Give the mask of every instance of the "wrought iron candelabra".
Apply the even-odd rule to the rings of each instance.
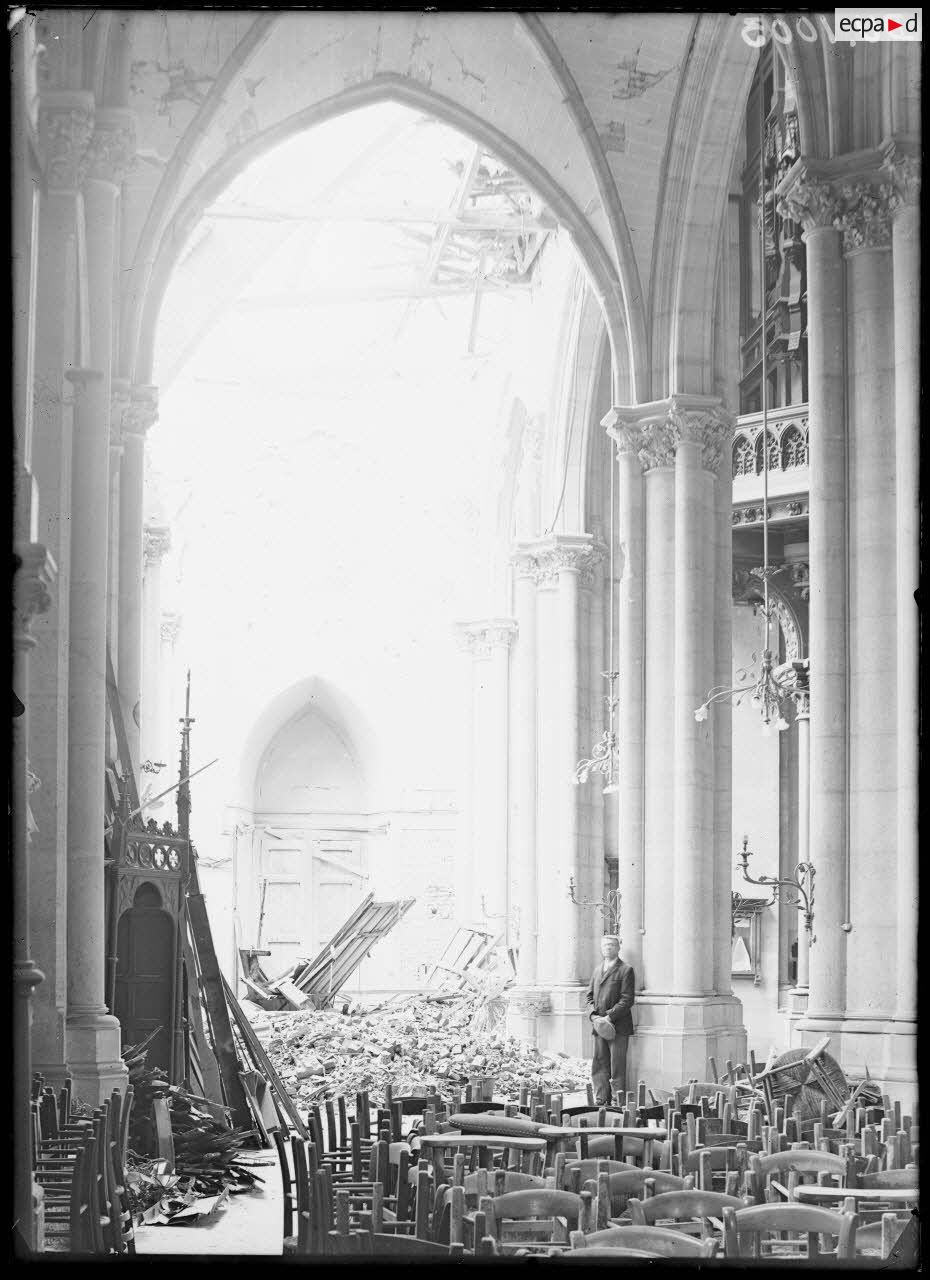
[[[619,936],[621,913],[621,893],[619,889],[608,891],[606,898],[599,900],[580,900],[576,898],[574,877],[570,876],[568,883],[568,897],[573,904],[582,907],[593,907],[599,910],[603,916],[607,932]]]
[[[817,941],[812,932],[814,913],[814,888],[815,868],[811,862],[800,862],[796,865],[794,878],[785,878],[763,875],[755,878],[749,874],[748,863],[752,853],[748,848],[748,836],[744,835],[740,857],[741,864],[737,868],[748,883],[770,889],[772,893],[771,901],[766,905],[773,905],[781,900],[781,890],[793,890],[797,896],[783,898],[784,904],[796,907],[803,915],[805,928],[810,943]]]
[[[618,702],[615,692],[615,684],[619,677],[619,671],[611,671],[601,673],[608,683],[608,693],[604,699],[607,709],[607,728],[592,749],[592,756],[577,763],[572,780],[576,786],[586,782],[592,773],[601,773],[605,779],[603,794],[612,794],[618,790],[617,776],[618,772],[618,738],[613,729]]]

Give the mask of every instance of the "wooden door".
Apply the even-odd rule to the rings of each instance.
[[[262,835],[262,883],[258,887],[260,903],[264,884],[264,916],[261,929],[261,946],[272,953],[262,965],[270,979],[282,976],[300,959],[312,955],[312,934],[307,900],[308,886],[306,841],[301,833],[284,833],[279,839],[266,832]]]
[[[313,899],[314,955],[320,952],[357,907],[365,895],[366,878],[362,853],[358,841],[317,840],[313,847]]]
[[[115,1013],[121,1024],[122,1045],[133,1045],[142,1041],[157,1028],[162,1028],[147,1050],[146,1066],[169,1071],[172,1023],[175,964],[175,924],[171,916],[163,910],[161,896],[152,885],[144,883],[136,893],[133,906],[120,917],[117,936],[117,967],[115,991]]]

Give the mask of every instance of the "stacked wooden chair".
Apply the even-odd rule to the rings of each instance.
[[[124,1170],[124,1163],[133,1092],[131,1086],[123,1096],[118,1090],[88,1117],[76,1117],[72,1110],[70,1080],[56,1095],[38,1075],[33,1079],[32,1118],[34,1178],[43,1191],[45,1226],[44,1251],[74,1254],[126,1254],[135,1252],[133,1223]]]
[[[545,1257],[596,1261],[597,1257],[836,1259],[895,1256],[907,1218],[916,1203],[919,1129],[893,1109],[855,1108],[839,1117],[825,1104],[816,1120],[798,1123],[789,1093],[770,1097],[752,1082],[759,1073],[752,1067],[727,1065],[725,1077],[689,1081],[660,1101],[643,1083],[609,1107],[563,1106],[561,1095],[522,1090],[517,1102],[491,1098],[486,1082],[442,1098],[435,1090],[405,1098],[388,1093],[383,1107],[374,1109],[365,1095],[322,1103],[308,1114],[309,1141],[275,1135],[282,1172],[286,1250],[305,1255],[395,1257],[456,1260],[471,1256]]]

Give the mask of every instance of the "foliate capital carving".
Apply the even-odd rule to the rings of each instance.
[[[840,198],[832,183],[802,173],[789,190],[778,201],[777,209],[781,216],[801,225],[805,232],[818,228],[828,228],[833,227],[842,207]]]
[[[888,178],[892,215],[905,206],[916,206],[919,202],[921,179],[921,164],[920,157],[906,153],[893,144],[885,155],[884,169]]]
[[[701,446],[702,468],[716,475],[723,454],[731,445],[735,423],[735,417],[719,405],[695,408],[673,396],[669,414],[669,421],[673,428],[677,443],[689,443]]]
[[[534,551],[519,548],[511,554],[510,562],[514,567],[517,578],[530,579],[535,580],[538,570],[537,556]]]
[[[158,419],[158,392],[156,387],[146,385],[134,387],[123,417],[123,433],[143,437]]]
[[[484,659],[489,658],[495,648],[509,649],[518,628],[516,623],[513,619],[497,618],[459,624],[458,630],[463,649],[473,657]]]
[[[85,177],[120,185],[134,163],[136,152],[135,119],[133,112],[117,109],[97,111],[87,152]]]
[[[160,633],[161,639],[172,646],[176,641],[181,629],[182,621],[181,614],[166,611],[161,614]]]
[[[86,172],[88,146],[93,132],[94,114],[93,95],[88,92],[74,91],[41,95],[39,109],[39,138],[45,165],[46,178],[49,188],[60,190],[78,190]]]
[[[615,442],[617,459],[623,456],[633,456],[639,460],[639,454],[644,445],[643,431],[637,424],[621,423],[617,425],[608,426],[607,432],[611,439]]]
[[[893,190],[888,184],[875,186],[865,183],[844,186],[842,190],[842,208],[834,222],[835,227],[843,232],[845,253],[849,253],[859,249],[884,248],[890,246]]]
[[[590,540],[567,539],[564,541],[554,540],[540,549],[537,555],[537,572],[536,577],[538,585],[552,585],[557,581],[560,573],[571,572],[579,574],[582,584],[602,557],[603,548],[593,546]]]
[[[171,543],[169,527],[148,525],[144,527],[143,536],[144,565],[147,568],[158,564],[170,548]]]
[[[713,397],[695,395],[675,394],[665,399],[638,406],[613,409],[602,422],[616,443],[618,456],[635,453],[644,471],[673,466],[677,448],[682,442],[701,445],[703,467],[716,474],[724,450],[732,438],[736,419]]]
[[[13,554],[13,591],[17,636],[21,640],[29,637],[30,626],[33,618],[48,611],[52,604],[51,589],[57,574],[57,568],[54,561],[44,546],[36,543],[28,543]]]

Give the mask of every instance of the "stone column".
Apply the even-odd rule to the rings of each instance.
[[[804,175],[784,198],[783,210],[803,226],[807,255],[809,397],[810,416],[810,508],[809,535],[811,584],[809,622],[813,676],[810,730],[811,842],[817,866],[816,945],[812,948],[808,1019],[835,1020],[845,1008],[846,924],[847,790],[847,618],[846,614],[847,514],[846,493],[847,477],[844,284],[840,237],[832,224],[839,210],[830,185]]]
[[[634,846],[641,828],[643,846],[643,988],[637,1000],[636,1071],[667,1084],[705,1070],[708,1054],[720,1061],[746,1051],[740,1004],[718,981],[719,955],[730,931],[729,892],[722,901],[731,852],[718,844],[713,820],[720,809],[721,772],[716,759],[713,723],[695,717],[717,675],[722,632],[730,617],[730,599],[719,583],[717,550],[722,537],[724,500],[715,477],[732,434],[732,420],[713,396],[676,394],[664,401],[614,410],[607,420],[621,450],[620,518],[625,580],[620,605],[621,786],[633,792],[628,811],[621,807],[621,832]],[[716,616],[724,600],[725,622]]]
[[[896,641],[897,733],[897,906],[897,960],[895,1020],[912,1025],[916,1022],[917,926],[919,682],[919,613],[915,595],[919,581],[919,459],[920,227],[920,160],[892,149],[887,160],[894,188],[892,239],[894,301],[896,579],[897,618]]]
[[[462,659],[460,665],[463,749],[461,755],[461,769],[458,835],[455,881],[456,918],[460,926],[478,925],[473,917],[474,847],[474,807],[475,727],[472,643],[466,624],[459,624],[455,630]]]
[[[139,386],[134,389],[122,419],[123,452],[121,460],[119,490],[119,601],[117,667],[117,682],[131,760],[137,778],[142,759],[140,755],[140,736],[142,636],[144,450],[146,434],[157,418],[157,391],[155,387]]]
[[[713,753],[706,749],[708,733],[693,715],[713,681],[714,667],[707,645],[705,621],[713,616],[714,576],[707,518],[712,498],[711,480],[702,469],[704,423],[698,415],[688,415],[675,424],[678,430],[675,464],[675,569],[674,680],[675,726],[673,779],[674,789],[674,906],[673,971],[674,989],[678,995],[705,995],[713,991],[713,929],[694,929],[689,922],[714,919],[713,794],[714,790]]]
[[[675,501],[672,445],[654,428],[640,453],[645,470],[645,566],[646,580],[644,621],[645,633],[644,666],[645,670],[644,761],[645,792],[643,988],[657,994],[674,994],[669,903],[674,833],[673,755],[674,749],[673,683],[675,599]]]
[[[109,415],[109,395],[105,395],[100,371],[74,370],[68,376],[75,388],[75,445],[74,449],[71,558],[72,564],[68,779],[68,980],[67,1049],[69,1066],[77,1096],[95,1106],[116,1087],[125,1088],[127,1073],[120,1056],[120,1023],[105,1011],[104,968],[106,925],[104,906],[104,802],[106,698],[106,625]]]
[[[587,745],[580,742],[579,621],[579,574],[591,565],[594,553],[590,535],[559,535],[551,541],[550,549],[543,554],[549,570],[557,575],[558,589],[556,634],[558,650],[558,707],[555,726],[558,796],[557,840],[558,858],[551,889],[557,904],[565,903],[564,924],[556,939],[558,983],[573,987],[586,979],[580,965],[580,953],[584,936],[601,931],[602,921],[592,921],[591,909],[582,909],[572,905],[568,898],[569,880],[574,879],[576,897],[586,900],[602,897],[600,882],[596,887],[590,883],[581,862],[578,823],[578,793],[572,782],[575,768],[582,751],[587,755]]]
[[[876,973],[876,958],[894,953],[901,925],[888,913],[877,914],[873,907],[889,889],[889,864],[879,852],[897,821],[897,732],[894,666],[897,640],[895,497],[895,388],[891,241],[890,211],[885,192],[868,183],[843,190],[846,279],[848,389],[847,393],[848,665],[848,810],[847,913],[844,918],[853,928],[846,954],[846,1017],[874,1020],[892,1018],[895,1006],[895,975],[889,970]],[[818,705],[815,686],[812,713],[813,725]]]
[[[160,714],[161,592],[161,563],[170,546],[170,531],[167,526],[145,525],[143,536],[143,556],[144,570],[142,596],[143,623],[142,634],[142,676],[140,764],[148,760],[154,762],[159,759],[160,741]]]
[[[108,510],[108,530],[107,647],[118,680],[118,654],[117,650],[119,585],[118,562],[120,464],[123,449],[122,438],[122,424],[124,411],[128,402],[128,387],[122,380],[112,380],[111,385],[109,439]],[[118,741],[108,705],[107,721],[106,758],[108,764],[119,760]],[[123,769],[126,762],[120,761]]]
[[[32,956],[30,921],[30,825],[29,793],[37,781],[29,768],[29,718],[30,686],[29,655],[36,642],[31,632],[32,618],[48,608],[55,567],[44,546],[29,542],[14,554],[13,723],[9,794],[11,838],[14,937],[13,942],[13,1140],[17,1173],[14,1182],[13,1220],[19,1244],[30,1250],[41,1248],[41,1193],[28,1173],[32,1133],[30,1102],[32,1067],[32,994],[45,978]]]
[[[180,752],[179,719],[183,712],[184,706],[178,683],[176,648],[182,620],[178,613],[162,610],[161,615],[160,634],[160,670],[162,678],[160,729],[160,752],[158,759],[166,764],[172,762]]]
[[[811,858],[810,839],[810,695],[805,687],[795,695],[796,719],[798,738],[798,784],[797,788],[798,804],[798,836],[797,857],[798,863],[809,862]],[[810,946],[810,933],[804,926],[803,913],[799,913],[797,938],[798,952],[797,976],[795,990],[797,994],[806,994],[809,990]]]
[[[635,424],[625,423],[620,410],[614,410],[603,421],[616,444],[618,475],[615,518],[617,523],[619,586],[617,594],[617,726],[619,763],[618,776],[618,886],[621,894],[622,930],[622,956],[634,967],[638,990],[643,986],[644,889],[645,773],[644,698],[645,627],[644,564],[645,510],[643,476],[638,451],[642,441]]]
[[[488,931],[508,937],[511,932],[508,921],[508,685],[509,647],[517,625],[510,619],[495,618],[467,624],[473,660],[475,736],[473,815],[473,915]]]
[[[38,643],[31,660],[31,766],[44,781],[31,803],[36,823],[30,862],[33,955],[45,978],[33,1004],[33,1067],[54,1085],[63,1084],[66,1074],[66,1046],[68,871],[68,717],[70,638],[72,431],[73,404],[64,369],[80,362],[76,319],[79,309],[79,233],[83,218],[83,199],[80,193],[86,148],[92,131],[93,97],[89,92],[43,94],[40,101],[39,132],[45,166],[46,186],[41,198],[38,230],[34,410],[32,463],[38,491],[38,524],[42,541],[58,568],[57,588],[47,611],[34,619],[33,631]]]
[[[511,655],[510,690],[511,703],[510,734],[510,883],[519,940],[518,983],[521,988],[534,986],[537,975],[537,853],[536,840],[537,732],[536,595],[536,560],[532,552],[518,549],[511,560],[514,566],[514,611],[517,628]]]
[[[583,735],[579,751],[586,758],[608,727],[608,683],[603,674],[607,666],[605,628],[607,578],[603,570],[607,549],[598,539],[593,550],[590,564],[579,573],[583,631],[581,642],[585,660],[585,671],[582,677],[583,701],[581,706]],[[578,788],[579,852],[579,880],[589,886],[592,899],[603,899],[608,887],[608,869],[605,857],[604,815],[606,803],[616,803],[616,791],[604,795],[605,779],[599,772]],[[601,958],[599,942],[604,923],[601,913],[592,910],[587,913],[588,925],[580,933],[576,969],[582,982]]]

